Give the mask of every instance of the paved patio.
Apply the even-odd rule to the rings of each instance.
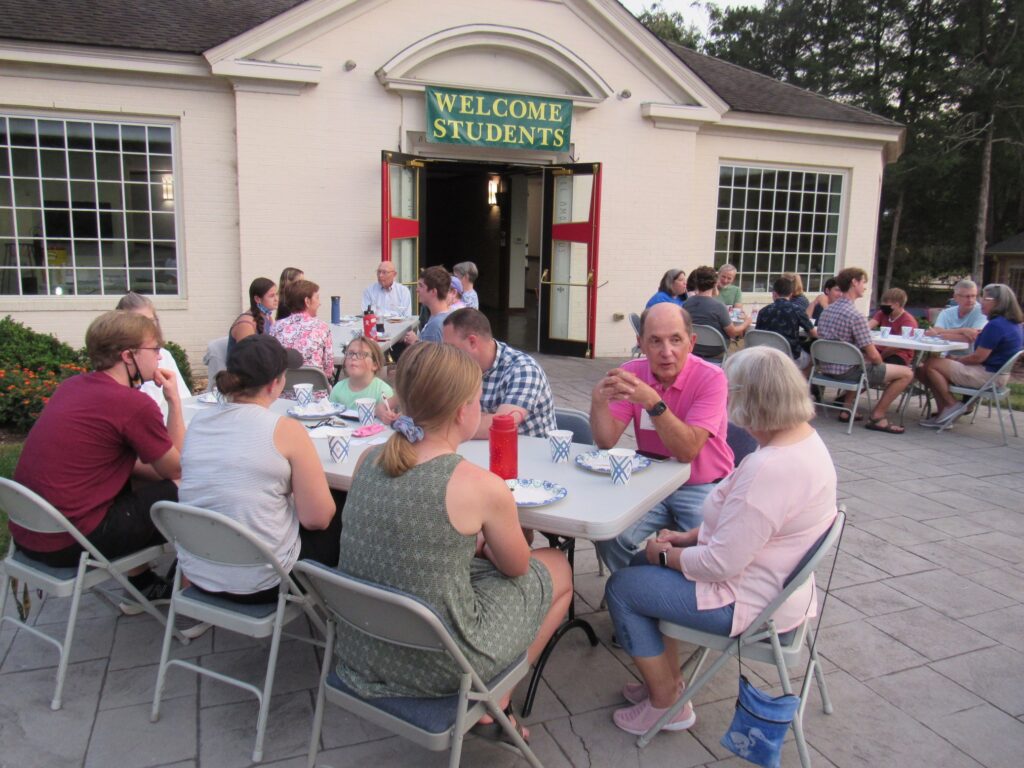
[[[815,690],[804,720],[815,766],[979,766],[1019,768],[1024,751],[1024,439],[1013,439],[1003,448],[998,426],[982,412],[973,426],[963,423],[943,435],[911,425],[903,437],[871,433],[858,426],[849,437],[831,415],[815,422],[833,455],[849,517],[821,635],[821,647],[836,713],[824,716]],[[55,651],[5,628],[0,637],[0,766],[230,767],[250,764],[256,706],[247,693],[172,669],[161,721],[150,725],[148,717],[162,631],[150,618],[118,616],[103,600],[85,598],[61,712],[49,711],[57,659]],[[635,677],[627,656],[610,646],[610,619],[599,607],[603,586],[590,545],[584,543],[577,561],[578,612],[593,622],[603,642],[591,649],[578,631],[566,637],[552,656],[530,723],[534,748],[546,766],[746,766],[717,743],[730,719],[736,692],[736,666],[723,672],[697,703],[698,724],[689,732],[661,734],[643,753],[609,721],[623,683]],[[264,764],[270,766],[304,766],[318,672],[317,658],[310,646],[294,641],[282,645]],[[318,765],[443,766],[448,758],[423,751],[329,707]],[[217,629],[177,652],[209,666],[257,678],[265,663],[265,646]],[[588,409],[591,386],[613,362],[542,357],[560,404]],[[463,755],[463,766],[526,765],[516,755],[480,740],[470,740]],[[34,607],[35,624],[60,634],[66,619],[66,601],[54,599]],[[778,685],[773,669],[754,664],[751,676],[762,686]],[[791,737],[782,764],[799,765]]]

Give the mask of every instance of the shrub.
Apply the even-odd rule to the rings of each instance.
[[[52,335],[39,333],[7,316],[0,320],[0,368],[7,369],[18,366],[36,371],[43,369],[58,372],[63,363],[87,366],[88,360],[84,350],[77,350],[62,342]]]
[[[182,378],[189,392],[195,392],[195,387],[194,376],[189,363],[187,355],[182,347],[171,341],[165,341],[164,346],[172,355],[177,365]]]
[[[0,424],[19,430],[27,431],[34,423],[60,382],[69,377],[86,371],[86,367],[73,363],[61,363],[56,371],[49,370],[44,367],[37,371],[17,365],[6,368],[0,368]]]

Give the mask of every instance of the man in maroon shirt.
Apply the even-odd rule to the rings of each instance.
[[[69,519],[106,557],[117,558],[163,540],[150,518],[150,507],[158,500],[177,500],[177,480],[181,477],[180,456],[185,430],[174,374],[157,366],[163,341],[159,327],[148,317],[124,311],[112,311],[95,318],[86,333],[86,347],[94,371],[69,378],[59,385],[28,436],[13,478],[43,497]],[[29,556],[56,567],[76,566],[82,550],[69,534],[32,532],[11,523],[9,527],[16,545]],[[154,400],[136,388],[148,380],[161,387],[169,408],[166,426]],[[154,575],[147,570],[132,577],[136,586],[153,596]]]

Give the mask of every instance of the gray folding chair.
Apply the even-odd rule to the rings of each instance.
[[[782,335],[776,332],[766,330],[750,329],[744,335],[744,343],[745,347],[769,346],[782,352],[792,358],[792,349],[788,340]]]
[[[641,333],[641,328],[640,315],[636,313],[629,313],[629,319],[635,334],[638,338]],[[635,344],[633,347],[632,352],[633,357],[637,358],[642,356],[642,351],[639,345]]]
[[[593,445],[594,442],[588,414],[578,409],[555,407],[555,414],[556,425],[558,429],[573,431],[573,442]]]
[[[163,501],[154,505],[151,511],[154,523],[169,541],[196,556],[217,564],[232,566],[262,566],[277,573],[281,583],[276,604],[243,604],[205,593],[192,586],[182,589],[180,567],[176,570],[168,617],[168,627],[173,626],[175,616],[179,614],[254,638],[272,637],[263,689],[183,659],[169,659],[171,635],[169,628],[164,637],[150,721],[157,722],[168,668],[176,665],[245,690],[255,695],[259,703],[256,738],[252,760],[257,763],[262,760],[263,745],[281,636],[285,635],[317,645],[322,644],[307,637],[284,634],[283,626],[305,613],[320,632],[325,633],[324,624],[309,601],[267,547],[257,540],[247,528],[219,513],[175,502]]]
[[[286,390],[297,384],[312,384],[314,391],[321,390],[330,390],[330,384],[326,375],[323,370],[317,367],[305,365],[298,369],[286,371]]]
[[[207,366],[208,374],[208,380],[207,391],[212,391],[215,386],[215,380],[218,373],[226,368],[228,337],[224,336],[213,340],[208,343],[207,350],[203,358],[203,362]]]
[[[811,346],[812,366],[808,383],[813,386],[832,387],[842,391],[854,391],[856,395],[852,407],[827,402],[824,397],[819,405],[828,408],[834,408],[850,414],[847,433],[851,434],[862,391],[866,394],[869,410],[871,406],[871,396],[867,376],[867,368],[861,351],[852,344],[846,342],[818,339]],[[821,372],[820,367],[822,363],[841,365],[859,369],[860,375],[858,379],[853,381],[835,378],[828,374]]]
[[[1010,374],[1024,352],[1022,349],[1016,353],[993,374],[984,385],[978,388],[950,385],[950,393],[968,396],[967,407],[980,401],[987,402],[989,407],[989,417],[991,417],[991,408],[994,401],[1002,435],[1005,446],[1009,444],[1003,419],[1001,401],[1005,401],[1015,438],[1019,436],[1010,399],[1010,390],[1008,384],[1000,386],[996,383],[999,376]],[[950,421],[948,425],[944,425],[939,431],[952,428],[954,422]],[[978,414],[976,407],[971,420],[972,425]]]
[[[785,582],[782,592],[763,609],[746,630],[737,637],[715,635],[664,621],[659,622],[660,631],[667,636],[699,646],[683,668],[692,666],[693,670],[682,696],[651,729],[638,739],[637,745],[642,748],[689,702],[705,687],[719,670],[736,655],[746,659],[775,665],[785,694],[794,693],[787,669],[803,662],[803,647],[808,646],[810,657],[799,694],[800,704],[792,724],[801,764],[805,768],[810,768],[810,760],[803,731],[802,719],[812,681],[817,682],[825,713],[831,714],[833,709],[822,670],[814,637],[818,633],[811,629],[809,620],[805,618],[799,626],[780,635],[772,617],[781,605],[800,587],[805,584],[839,539],[846,519],[845,506],[840,504],[835,521],[810,549]],[[701,674],[701,668],[711,649],[720,652],[718,658]]]
[[[698,356],[716,365],[723,365],[728,353],[728,343],[724,335],[718,329],[708,325],[694,324],[693,331],[696,336],[696,344],[714,350]]]
[[[132,585],[125,573],[157,559],[170,550],[169,546],[152,546],[112,561],[102,554],[66,517],[39,495],[22,485],[6,478],[0,478],[0,506],[11,521],[28,530],[39,533],[68,533],[83,550],[76,567],[54,567],[36,560],[17,548],[13,540],[3,564],[0,582],[0,625],[9,622],[40,639],[57,647],[60,653],[55,691],[51,704],[51,710],[61,709],[63,689],[82,593],[94,588],[116,606],[120,598],[106,593],[97,586],[111,579],[125,589],[134,601],[159,622],[167,624],[164,615]],[[11,588],[12,578],[32,589],[42,590],[49,595],[72,598],[63,642],[12,616],[4,615],[6,600]],[[188,643],[187,639],[178,634],[180,641]]]
[[[540,762],[501,709],[499,703],[530,670],[525,653],[493,680],[483,681],[467,660],[446,626],[432,609],[413,596],[351,577],[312,561],[303,561],[296,564],[293,572],[299,582],[328,612],[328,629],[309,750],[308,766],[315,766],[323,721],[326,700],[431,751],[450,750],[449,767],[459,766],[464,735],[485,714],[491,714],[533,768],[541,768]],[[449,654],[462,671],[459,692],[443,698],[386,697],[364,699],[346,685],[334,672],[334,638],[339,621],[376,639],[400,646]]]

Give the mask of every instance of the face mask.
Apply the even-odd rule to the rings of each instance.
[[[889,316],[893,313],[893,309],[891,305],[880,305],[879,309],[884,315]]]

